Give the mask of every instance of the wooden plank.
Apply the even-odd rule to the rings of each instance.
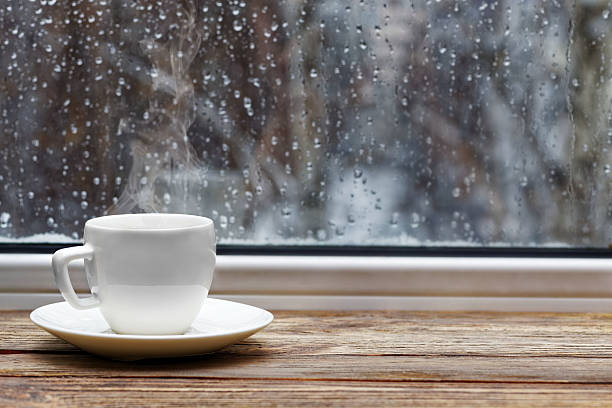
[[[532,356],[557,357],[612,358],[612,314],[579,314],[448,312],[275,312],[275,320],[270,326],[247,341],[224,350],[229,354],[306,355],[382,355],[440,356],[484,356],[501,357],[506,356],[527,357]],[[0,350],[42,351],[75,351],[75,348],[43,331],[30,322],[25,312],[0,312]]]
[[[612,406],[612,315],[600,314],[501,313],[467,312],[390,312],[277,312],[272,325],[248,339],[212,355],[125,363],[103,359],[85,353],[39,329],[30,322],[26,312],[0,312],[0,406],[115,406],[138,405],[156,406],[239,405],[295,406],[308,405],[365,406],[505,406],[509,405],[540,406]]]
[[[82,377],[173,377],[259,379],[357,380],[390,381],[459,381],[590,383],[612,384],[612,370],[610,359],[590,358],[505,357],[401,356],[328,356],[250,355],[219,353],[209,356],[167,360],[154,360],[128,363],[105,360],[82,354],[6,354],[0,356],[0,376],[35,376],[44,377],[74,375]]]
[[[67,377],[59,379],[29,378],[0,378],[0,406],[24,406],[37,407],[60,406],[103,406],[110,407],[143,406],[155,407],[174,406],[180,407],[209,406],[354,406],[469,407],[498,407],[512,405],[535,407],[587,407],[610,406],[612,402],[612,386],[590,385],[584,386],[545,384],[435,383],[371,382],[295,381],[277,380],[256,381],[252,380],[138,379],[127,381],[120,379]]]
[[[612,386],[573,386],[549,384],[505,384],[471,383],[465,384],[441,383],[400,383],[386,382],[374,383],[362,382],[248,381],[165,379],[133,379],[128,382],[116,379],[85,379],[69,377],[60,379],[16,378],[0,379],[0,405],[40,407],[55,406],[103,406],[110,407],[141,406],[145,404],[150,407],[163,406],[189,407],[206,405],[225,406],[247,405],[252,406],[395,406],[488,407],[516,405],[535,407],[551,407],[560,406],[585,407],[610,406],[612,402]]]
[[[76,375],[85,377],[174,376],[206,378],[241,378],[258,379],[271,378],[308,379],[422,381],[502,381],[612,383],[612,348],[610,340],[612,320],[610,315],[582,314],[424,312],[276,312],[276,320],[269,328],[242,342],[213,355],[180,359],[124,363],[100,359],[81,352],[32,325],[24,312],[2,313],[1,331],[0,374],[8,376],[53,376]]]

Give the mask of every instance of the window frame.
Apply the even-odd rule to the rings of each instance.
[[[368,307],[431,308],[493,307],[488,299],[502,299],[496,304],[511,308],[526,304],[538,305],[536,300],[554,299],[558,301],[582,299],[588,304],[604,305],[607,297],[612,298],[612,268],[608,267],[612,253],[612,248],[598,248],[444,247],[341,246],[280,246],[218,245],[218,265],[212,294],[264,302],[276,298],[275,307],[323,307],[323,298],[336,308]],[[7,304],[27,306],[36,303],[36,299],[60,299],[53,281],[50,265],[51,253],[60,248],[79,244],[26,244],[0,243],[0,308]],[[559,76],[559,82],[566,82],[567,103],[572,105],[570,90],[573,72],[572,57],[580,54],[570,47],[567,51],[564,74]],[[82,291],[87,291],[82,262],[71,267],[75,286]],[[575,9],[562,14],[563,21],[569,21],[568,45],[574,40]],[[314,46],[320,51],[324,49],[322,41]],[[536,57],[526,56],[527,61],[537,61]],[[540,47],[545,47],[545,32]],[[409,79],[415,82],[420,77],[414,76]],[[421,64],[425,68],[434,68],[428,64]],[[543,65],[545,74],[550,68]],[[323,74],[317,81],[325,80]],[[573,105],[568,112],[573,115]],[[333,58],[334,54],[321,59]]]
[[[451,310],[546,311],[577,311],[612,312],[612,250],[603,248],[411,247],[379,247],[261,246],[219,245],[216,270],[210,295],[276,309],[362,309]],[[42,304],[61,300],[51,273],[51,253],[58,249],[76,244],[2,244],[0,248],[0,308],[30,309]],[[88,292],[82,261],[71,265],[71,275],[78,292]]]

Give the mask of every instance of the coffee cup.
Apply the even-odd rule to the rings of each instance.
[[[118,334],[143,334],[150,335],[181,334],[187,331],[199,312],[210,289],[215,263],[215,235],[213,221],[204,217],[180,214],[127,214],[105,216],[88,220],[84,228],[84,245],[57,250],[51,259],[56,283],[65,300],[76,309],[86,309],[98,307],[111,329]],[[70,261],[84,258],[87,280],[91,289],[91,296],[79,299],[71,284],[67,267]]]

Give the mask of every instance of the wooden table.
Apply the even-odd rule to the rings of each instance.
[[[277,312],[271,326],[248,339],[213,355],[167,360],[154,360],[128,363],[105,360],[82,352],[48,334],[30,323],[27,312],[0,312],[0,406],[170,406],[225,405],[300,406],[304,405],[387,406],[571,406],[612,406],[612,315],[582,314],[425,312]]]

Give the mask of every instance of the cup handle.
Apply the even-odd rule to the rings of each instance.
[[[95,253],[93,249],[90,245],[86,244],[85,245],[61,249],[55,252],[52,257],[52,266],[56,284],[64,298],[70,305],[76,309],[82,310],[97,307],[100,303],[99,299],[94,295],[84,298],[79,298],[75,292],[71,283],[68,271],[68,265],[71,261],[83,258],[91,259]]]

